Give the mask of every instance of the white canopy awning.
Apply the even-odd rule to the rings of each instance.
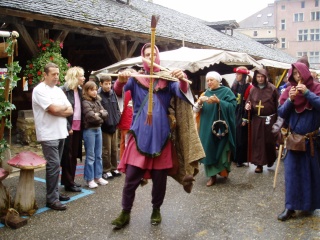
[[[189,71],[193,73],[198,71],[206,67],[209,67],[215,64],[223,63],[227,65],[250,65],[256,68],[260,68],[262,67],[257,61],[247,54],[243,53],[220,50],[210,49],[196,49],[184,47],[175,50],[160,52],[161,66],[171,69],[178,68]],[[136,65],[141,65],[142,61],[141,57],[135,57],[126,59],[102,69],[91,73],[96,74],[104,72],[114,72],[118,69]]]
[[[270,67],[284,69],[289,69],[291,68],[291,64],[280,62],[272,60],[266,59],[262,59],[257,61],[263,66]]]

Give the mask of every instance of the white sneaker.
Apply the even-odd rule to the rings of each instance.
[[[93,180],[87,182],[88,187],[92,189],[93,188],[97,188],[98,186],[98,184]]]
[[[101,185],[107,185],[108,183],[108,181],[107,181],[102,178],[98,178],[100,179],[96,179],[95,182]]]

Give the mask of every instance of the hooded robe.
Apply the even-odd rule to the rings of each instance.
[[[251,88],[249,96],[247,102],[251,101],[251,163],[257,165],[267,165],[272,166],[276,159],[276,149],[275,147],[276,139],[272,131],[272,125],[276,122],[277,118],[278,96],[278,92],[276,88],[273,84],[268,81],[267,71],[265,69],[255,70],[252,82],[253,87]],[[258,73],[259,73],[265,76],[265,85],[260,88],[257,81],[256,77]],[[260,116],[258,115],[259,111],[259,104],[261,100]]]
[[[320,177],[319,144],[319,140],[315,141],[314,156],[311,156],[310,151],[310,143],[307,139],[306,144],[306,152],[292,151],[289,149],[284,160],[285,176],[285,208],[293,210],[297,210],[312,211],[316,209],[320,209]],[[320,84],[314,82],[308,67],[304,64],[298,62],[291,65],[292,67],[297,69],[303,80],[302,84],[306,85],[308,91],[303,94],[299,92],[293,102],[288,99],[290,88],[297,85],[297,82],[293,79],[292,69],[291,69],[288,80],[291,84],[280,97],[280,103],[281,105],[278,110],[278,114],[289,124],[291,131],[301,135],[304,135],[320,128]]]

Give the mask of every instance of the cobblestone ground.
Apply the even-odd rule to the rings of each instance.
[[[68,193],[74,199],[67,203],[68,209],[62,212],[45,209],[45,185],[43,181],[45,174],[44,168],[35,172],[36,200],[40,209],[36,214],[28,218],[28,225],[15,230],[4,226],[0,227],[0,240],[45,239],[109,239],[134,240],[147,239],[182,240],[233,239],[320,239],[320,210],[310,214],[298,211],[295,217],[285,222],[279,222],[276,217],[284,209],[284,192],[283,163],[281,162],[276,189],[272,188],[275,169],[275,165],[271,168],[265,168],[262,174],[254,173],[255,166],[236,168],[234,165],[228,179],[218,178],[216,185],[206,188],[207,179],[204,174],[202,166],[200,166],[201,171],[196,177],[196,181],[191,194],[185,193],[180,185],[171,178],[168,178],[167,194],[161,210],[163,221],[159,226],[150,225],[150,216],[152,211],[150,194],[152,185],[150,181],[146,186],[137,188],[136,199],[132,212],[130,224],[123,229],[115,231],[110,223],[121,211],[121,198],[124,176],[110,180],[108,186],[100,186],[92,191],[85,186],[82,194]],[[15,194],[19,172],[16,172],[3,181],[13,198]],[[33,150],[41,155],[41,148],[35,147],[28,148],[16,145],[12,149],[12,155],[22,150]],[[84,185],[83,175],[77,175],[76,180]]]

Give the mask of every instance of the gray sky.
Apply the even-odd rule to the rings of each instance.
[[[153,0],[153,3],[161,5],[178,11],[207,21],[235,20],[238,22],[248,17],[262,9],[268,6],[269,3],[274,3],[274,0]]]

